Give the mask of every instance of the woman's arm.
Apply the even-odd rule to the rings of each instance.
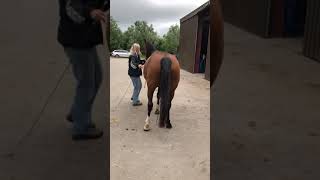
[[[132,59],[131,60],[133,65],[137,67],[139,66],[140,62],[140,60],[138,56],[131,56]]]
[[[95,0],[89,1],[85,3],[83,1],[79,0],[67,0],[66,3],[66,12],[70,19],[76,23],[81,24],[91,19],[96,18],[91,16],[95,16],[100,15],[101,17],[103,12],[101,10],[99,11],[99,9],[103,8],[105,7],[99,7],[99,5],[98,1]],[[100,12],[94,13],[96,14],[91,14],[94,10],[98,11]],[[108,8],[107,4],[106,5]]]

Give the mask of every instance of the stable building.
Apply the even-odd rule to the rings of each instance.
[[[187,15],[180,19],[180,39],[178,51],[180,65],[182,69],[192,73],[205,73],[205,79],[210,80],[210,42],[209,38],[210,30],[210,17],[209,19],[210,1],[204,4]]]
[[[229,23],[239,27],[247,31],[265,38],[279,37],[294,38],[303,38],[303,54],[308,57],[320,61],[320,15],[319,11],[320,7],[320,0],[240,0],[221,0],[224,16],[224,20]]]

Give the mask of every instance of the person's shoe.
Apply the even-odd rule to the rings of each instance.
[[[65,117],[67,118],[65,119],[71,123],[73,123],[73,119],[71,115],[69,114]],[[96,128],[96,126],[92,121],[89,125],[89,128]]]
[[[66,120],[72,123],[73,121],[71,114],[69,114],[66,116]]]
[[[143,103],[139,101],[135,103],[133,103],[133,106],[141,106],[142,104]]]
[[[84,140],[97,139],[103,136],[103,131],[100,130],[95,128],[89,128],[87,132],[85,133],[78,134],[74,134],[72,135],[72,139],[76,141],[79,140]]]

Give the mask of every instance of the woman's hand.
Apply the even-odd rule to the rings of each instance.
[[[139,68],[143,69],[144,65],[139,64],[138,66]]]
[[[104,12],[102,10],[98,9],[95,9],[91,11],[90,14],[91,18],[92,18],[99,22],[99,21],[103,21],[106,22],[106,18]]]

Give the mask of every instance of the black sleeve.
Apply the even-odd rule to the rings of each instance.
[[[66,3],[66,10],[67,14],[71,20],[72,20],[76,23],[80,24],[85,22],[89,20],[91,20],[90,12],[94,9],[98,9],[102,7],[99,7],[99,3],[95,0],[87,1],[84,2],[83,0],[67,0]]]
[[[139,63],[140,65],[140,60],[138,56],[131,56],[131,60],[133,65],[138,67]]]
[[[105,0],[103,6],[103,11],[108,11],[110,8],[110,0]]]

